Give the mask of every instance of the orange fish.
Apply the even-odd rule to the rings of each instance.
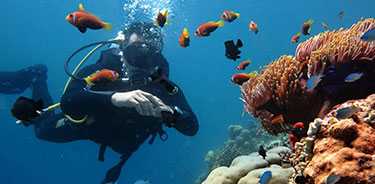
[[[281,114],[277,116],[272,119],[271,122],[271,123],[275,124],[273,123],[284,123],[284,120],[282,115]]]
[[[313,22],[313,20],[309,20],[309,21],[304,23],[302,26],[302,34],[305,35],[309,35],[311,29],[310,28],[310,27]]]
[[[304,68],[307,66],[308,62],[309,61],[304,61],[304,63],[303,61],[299,67],[299,71],[300,73],[303,69]]]
[[[291,43],[295,44],[293,43],[297,43],[300,37],[301,33],[300,32],[298,33],[292,37],[291,42]]]
[[[258,32],[258,27],[256,23],[252,21],[251,21],[249,25],[250,30],[254,31],[256,35]]]
[[[240,17],[240,14],[238,13],[236,13],[232,11],[224,11],[221,17],[222,20],[229,22],[231,22]]]
[[[81,33],[85,33],[87,29],[87,28],[94,29],[99,29],[104,28],[105,30],[110,31],[112,30],[112,24],[103,22],[99,20],[96,16],[84,10],[82,4],[79,4],[79,10],[73,13],[70,13],[66,18],[67,21],[71,24],[78,28]]]
[[[322,23],[323,27],[326,29],[327,29],[327,25],[324,23]]]
[[[184,28],[183,33],[181,35],[179,40],[179,44],[181,47],[185,47],[189,46],[190,42],[190,37],[188,32],[186,28]]]
[[[211,32],[215,31],[218,27],[222,27],[224,25],[224,21],[221,20],[221,21],[216,22],[216,23],[212,21],[207,23],[201,24],[197,29],[195,33],[195,36],[201,37],[204,36],[209,36]]]
[[[230,81],[235,84],[241,85],[245,82],[251,78],[255,77],[257,74],[257,72],[255,71],[253,71],[248,74],[244,73],[238,73],[233,75]]]
[[[250,59],[247,60],[242,62],[237,66],[237,70],[241,71],[239,70],[245,70],[245,69],[249,64],[251,61]]]
[[[112,82],[118,78],[119,76],[119,74],[115,71],[106,69],[102,69],[102,70],[96,72],[85,78],[84,79],[89,85],[93,84],[102,83]]]
[[[160,11],[158,14],[157,19],[156,17],[156,22],[157,26],[164,27],[164,25],[169,23],[168,19],[167,21],[168,10],[165,10],[164,14],[163,15]]]

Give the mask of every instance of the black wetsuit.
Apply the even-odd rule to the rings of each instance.
[[[172,107],[177,106],[184,112],[177,117],[177,121],[173,127],[184,135],[192,136],[196,134],[198,130],[198,121],[187,102],[180,88],[176,94],[170,95],[164,86],[157,82],[150,82],[143,86],[138,86],[134,87],[126,83],[117,80],[111,83],[97,84],[91,87],[89,92],[87,89],[87,84],[78,80],[73,80],[66,91],[61,100],[61,108],[64,113],[70,116],[74,119],[82,119],[87,115],[88,119],[85,123],[77,124],[69,121],[63,126],[56,128],[56,123],[65,119],[63,113],[55,114],[51,111],[35,121],[35,133],[38,138],[54,142],[67,142],[77,140],[88,139],[105,146],[109,146],[115,151],[122,155],[122,160],[118,165],[122,166],[131,155],[144,142],[150,137],[150,145],[158,134],[162,139],[166,136],[161,118],[146,116],[142,116],[133,108],[120,108],[113,105],[111,101],[111,96],[116,92],[125,92],[139,89],[158,97],[167,105]],[[119,56],[113,55],[111,49],[102,51],[100,58],[97,63],[85,67],[76,75],[82,78],[102,69],[108,69],[116,71],[120,74],[119,78],[123,77],[122,67],[122,63]],[[33,94],[40,93],[43,95],[33,95],[34,100],[42,99],[47,101],[46,105],[52,105],[45,81],[41,81],[38,89],[33,89]],[[161,62],[168,65],[164,57],[160,55]]]

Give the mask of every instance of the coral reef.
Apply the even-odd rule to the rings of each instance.
[[[269,184],[288,184],[289,178],[293,173],[293,168],[290,167],[290,165],[282,165],[282,158],[278,153],[285,152],[290,152],[290,149],[286,147],[277,147],[267,151],[266,160],[256,152],[249,155],[241,156],[235,158],[229,167],[224,166],[216,168],[211,172],[207,178],[202,184],[247,184],[256,183],[260,178],[265,171],[272,171],[272,178]]]
[[[374,42],[365,42],[360,39],[363,32],[375,27],[375,19],[372,18],[359,21],[348,29],[340,29],[337,31],[327,31],[311,38],[297,47],[295,59],[291,56],[282,56],[277,60],[272,62],[253,77],[241,86],[240,86],[245,104],[243,109],[260,120],[265,131],[272,135],[276,135],[280,133],[288,133],[293,129],[293,125],[298,122],[303,122],[306,126],[317,117],[323,117],[333,106],[344,102],[351,99],[358,99],[363,98],[375,92],[375,84],[371,81],[375,75],[375,49]],[[306,91],[306,82],[312,75],[323,74],[324,77],[317,87],[310,91]],[[360,73],[366,73],[359,83],[344,83],[345,76],[355,72]],[[283,116],[284,122],[272,123],[272,119],[280,115]]]
[[[285,146],[289,146],[288,137],[284,136],[280,136],[276,137],[268,135],[262,131],[258,136],[256,131],[260,128],[257,126],[258,122],[254,120],[248,120],[248,130],[239,125],[230,125],[228,128],[228,140],[225,142],[223,147],[215,150],[211,150],[206,154],[205,161],[208,165],[208,170],[209,172],[220,166],[225,166],[229,167],[232,162],[232,160],[241,155],[247,155],[258,150],[259,146],[263,145],[266,150],[269,150],[276,147]],[[204,173],[197,179],[195,183],[200,184],[207,177],[208,173]]]
[[[326,115],[319,127],[319,131],[311,137],[315,139],[313,151],[313,156],[303,172],[305,176],[310,175],[312,183],[325,183],[328,176],[332,174],[339,175],[341,178],[339,184],[349,184],[356,183],[367,184],[374,183],[375,179],[375,132],[374,128],[375,122],[375,94],[364,99],[358,100],[352,100],[339,105],[335,106],[333,110]],[[354,106],[360,110],[352,115],[353,116],[343,119],[338,119],[337,116],[338,111],[341,111],[343,108]]]

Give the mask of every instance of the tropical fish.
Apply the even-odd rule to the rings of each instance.
[[[351,106],[339,109],[336,111],[335,116],[338,119],[344,119],[349,118],[361,110],[360,108],[353,105]]]
[[[249,25],[250,30],[254,32],[255,32],[256,35],[258,32],[258,27],[256,23],[252,21],[251,21]]]
[[[306,87],[307,91],[311,91],[313,89],[317,86],[324,76],[321,74],[317,74],[319,75],[314,75],[309,78],[306,83]]]
[[[36,103],[33,99],[30,99],[22,96],[20,97],[19,97],[13,105],[11,109],[12,116],[13,116],[20,121],[16,124],[22,123],[23,125],[28,126],[32,124],[31,122],[32,118],[34,118],[40,116],[40,115],[43,110],[43,102],[42,100],[38,100]],[[28,122],[30,123],[25,123]]]
[[[340,11],[338,18],[338,20],[342,20],[341,19],[343,16],[344,15],[344,11]]]
[[[264,160],[266,156],[266,152],[263,146],[261,144],[258,150],[258,154],[262,156],[263,158]]]
[[[328,26],[324,23],[322,23],[323,26],[326,30]]]
[[[284,119],[282,115],[281,114],[277,116],[272,119],[271,122],[272,124],[277,123],[283,123],[284,121]]]
[[[153,82],[160,82],[161,85],[162,83],[169,93],[174,94],[177,92],[178,88],[173,85],[167,77],[163,74],[162,69],[157,69],[156,72],[157,73],[156,75],[154,74],[150,75],[151,78]]]
[[[222,20],[215,23],[214,21],[213,21],[201,24],[197,29],[195,33],[195,36],[201,37],[204,36],[209,36],[211,32],[215,31],[218,27],[222,27],[224,25],[224,21]]]
[[[292,37],[291,42],[291,43],[295,44],[293,43],[297,43],[300,37],[301,33],[300,32],[298,33]]]
[[[87,28],[94,29],[99,29],[103,28],[108,31],[111,31],[112,29],[112,24],[103,22],[96,16],[84,10],[82,4],[79,4],[79,10],[73,13],[70,13],[66,18],[67,21],[71,24],[77,27],[81,33],[85,33],[87,29]]]
[[[242,62],[237,66],[237,70],[241,71],[239,70],[245,70],[246,67],[250,64],[251,60],[249,59],[247,60]]]
[[[179,40],[179,44],[181,47],[185,47],[189,46],[190,42],[190,37],[188,32],[186,28],[184,28]]]
[[[374,41],[375,39],[375,27],[367,31],[361,36],[361,40],[364,41]]]
[[[361,78],[364,74],[362,73],[357,73],[359,72],[355,73],[352,73],[348,75],[345,79],[345,82],[352,82],[356,81]]]
[[[234,74],[231,79],[230,81],[235,84],[242,85],[242,84],[250,79],[252,75],[250,72],[250,74],[242,73],[236,73],[238,74]]]
[[[238,50],[240,49],[239,48],[243,46],[242,40],[238,39],[236,44],[235,45],[233,40],[231,40],[225,41],[225,49],[226,47],[225,55],[226,57],[235,61],[237,61],[235,60],[241,57],[239,56],[238,55],[242,52]]]
[[[85,78],[84,79],[89,85],[101,83],[113,82],[115,80],[119,77],[119,74],[115,71],[106,69],[102,69],[102,70],[96,72]]]
[[[229,22],[231,22],[240,17],[240,14],[238,13],[236,13],[232,11],[224,11],[221,17],[222,20]]]
[[[308,62],[309,61],[305,61],[301,63],[299,67],[299,71],[300,73],[303,69],[304,68],[307,66]]]
[[[268,184],[270,181],[272,177],[272,175],[271,171],[265,171],[262,175],[259,181],[257,182],[260,184]]]
[[[341,176],[333,174],[331,174],[327,177],[326,184],[334,184],[338,182],[341,178]]]
[[[313,20],[309,20],[309,21],[304,23],[302,26],[302,34],[305,35],[309,35],[311,28],[310,27],[313,22]]]
[[[168,10],[165,10],[164,14],[163,14],[160,12],[159,12],[155,21],[156,21],[156,25],[162,27],[164,27],[164,25],[169,23],[168,19],[167,21]]]

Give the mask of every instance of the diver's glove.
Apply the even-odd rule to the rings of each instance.
[[[182,115],[183,115],[183,112],[179,107],[175,106],[173,108],[173,112],[169,111],[162,111],[161,113],[162,121],[164,125],[170,128],[174,126],[174,125],[177,121],[177,118]]]
[[[160,113],[165,111],[168,112],[173,113],[173,111],[170,107],[166,105],[157,97],[149,93],[145,92],[141,90],[133,90],[135,91],[125,92],[117,92],[113,94],[111,98],[112,102],[113,105],[117,107],[126,107],[130,108],[134,107],[139,114],[143,116],[149,116],[160,117],[163,115]]]

